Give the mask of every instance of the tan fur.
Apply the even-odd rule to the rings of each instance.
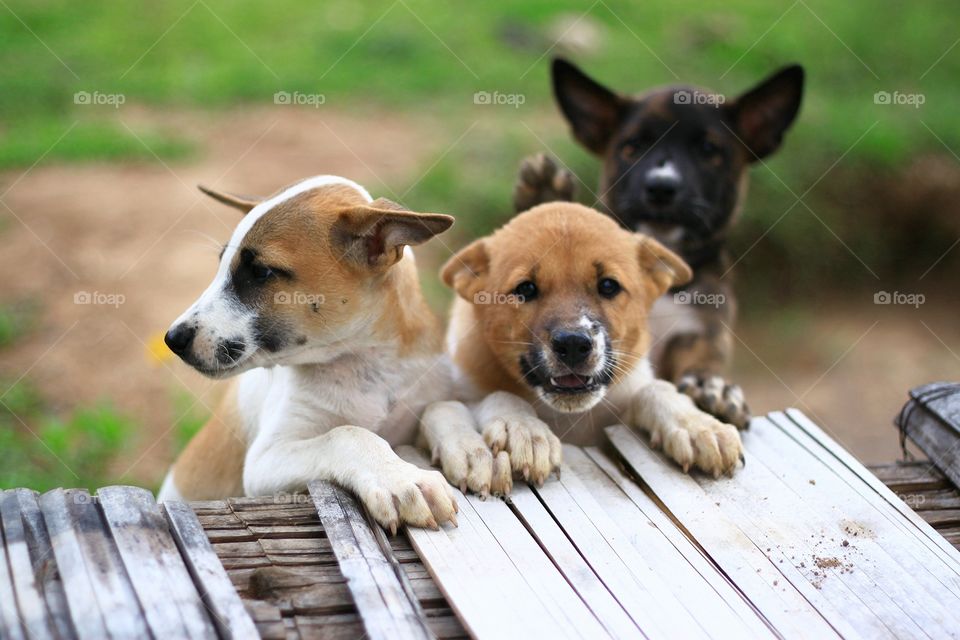
[[[226,383],[227,390],[213,415],[203,427],[191,440],[173,466],[179,492],[186,500],[210,500],[243,494],[242,474],[244,458],[247,446],[246,434],[237,411],[237,381]]]
[[[653,239],[621,229],[612,218],[574,203],[549,203],[521,214],[488,238],[480,239],[450,259],[441,272],[444,282],[455,289],[461,298],[454,305],[451,327],[457,346],[453,361],[485,393],[503,389],[533,401],[531,389],[523,382],[519,361],[531,339],[546,343],[551,325],[577,317],[587,311],[604,318],[623,367],[615,373],[614,384],[645,355],[651,341],[645,319],[653,302],[671,286],[689,280],[690,270],[682,260]],[[473,304],[479,295],[496,296],[509,294],[520,282],[534,276],[541,291],[536,304]],[[615,277],[625,290],[613,300],[602,299],[595,291],[600,275]],[[564,231],[556,235],[552,230],[559,227]]]
[[[370,315],[371,309],[389,309],[374,319],[375,333],[383,344],[399,344],[399,355],[429,355],[442,353],[442,326],[423,298],[414,259],[403,259],[405,246],[419,243],[450,226],[453,218],[436,214],[414,214],[387,200],[366,201],[358,191],[348,186],[336,185],[303,193],[280,203],[256,222],[243,239],[241,249],[254,251],[260,263],[295,274],[293,281],[276,277],[255,292],[261,304],[269,308],[270,318],[280,325],[294,327],[305,342],[308,336],[321,335],[331,327],[348,326],[355,318]],[[234,378],[216,412],[185,449],[173,466],[174,487],[185,500],[202,500],[244,495],[244,460],[252,437],[238,409],[238,380]],[[277,294],[323,295],[323,304],[277,304]],[[204,189],[210,196],[246,212],[256,202]],[[375,240],[385,243],[385,255],[369,262],[367,242]],[[237,250],[230,268],[234,269],[242,258]]]

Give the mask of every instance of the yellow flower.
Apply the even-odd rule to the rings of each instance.
[[[174,354],[169,349],[165,343],[164,338],[165,332],[161,331],[157,331],[148,339],[146,347],[147,357],[150,362],[154,364],[161,364],[173,358]]]

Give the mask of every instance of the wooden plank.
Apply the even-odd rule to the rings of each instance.
[[[948,606],[955,606],[960,595],[960,573],[949,563],[942,559],[943,552],[938,545],[932,544],[930,539],[913,526],[888,502],[881,499],[859,480],[845,481],[848,470],[834,458],[827,457],[825,461],[802,453],[820,447],[801,432],[794,423],[781,414],[771,414],[771,420],[787,438],[769,443],[784,448],[793,443],[796,447],[786,449],[801,457],[796,462],[805,462],[811,474],[828,467],[833,473],[825,478],[833,489],[830,496],[833,500],[842,501],[842,513],[849,518],[856,518],[868,524],[873,535],[885,542],[883,552],[895,558],[902,566],[919,568],[920,572],[914,577],[921,579],[932,577],[936,582],[930,587],[938,593],[944,591],[950,594]],[[806,491],[813,487],[808,485],[799,489]]]
[[[626,427],[618,424],[605,430],[612,444],[632,469],[654,493],[667,513],[687,531],[751,602],[766,618],[781,636],[801,638],[832,638],[840,635],[807,599],[817,594],[799,592],[794,583],[786,581],[776,562],[767,556],[705,492],[693,478],[677,469],[668,461],[653,451],[635,434]],[[846,625],[851,637],[857,637],[852,628]]]
[[[864,528],[868,524],[856,516],[834,512],[832,490],[828,478],[831,472],[794,445],[793,449],[779,452],[766,445],[763,439],[792,442],[764,418],[756,418],[743,440],[751,456],[748,464],[735,478],[717,482],[701,482],[705,492],[728,513],[736,515],[742,530],[771,557],[776,558],[783,576],[804,594],[833,625],[842,630],[842,624],[850,624],[861,637],[924,637],[927,629],[936,629],[942,624],[943,612],[934,615],[935,604],[918,602],[917,595],[900,585],[890,583],[889,572],[899,573],[900,568],[871,545],[865,536],[858,538],[847,532]],[[800,464],[809,461],[821,469],[806,468],[801,474],[793,469],[790,457],[800,458]]]
[[[910,439],[914,441],[939,470],[949,478],[955,486],[960,486],[960,433],[955,425],[960,418],[960,393],[953,384],[944,390],[944,385],[930,385],[911,391],[913,406],[909,406],[898,416],[898,421],[904,421],[899,426]]]
[[[643,637],[640,629],[610,592],[549,513],[535,493],[526,484],[516,484],[513,489],[511,500],[514,510],[551,559],[611,636],[618,638]]]
[[[191,508],[183,502],[169,501],[161,504],[161,511],[166,519],[175,542],[206,607],[212,614],[213,621],[221,637],[227,639],[255,639],[259,637],[256,627],[245,608]]]
[[[446,526],[438,531],[414,528],[406,528],[410,541],[467,631],[475,638],[581,637],[577,631],[556,618],[519,571],[486,525],[474,506],[481,502],[475,497],[468,498],[454,488],[460,511],[458,515],[459,527]],[[397,451],[404,459],[421,466],[429,464],[420,452],[410,447],[399,447]],[[491,500],[490,504],[509,509],[505,503]]]
[[[688,575],[680,573],[681,566],[688,563],[678,555],[673,556],[674,563],[659,563],[634,547],[618,522],[622,519],[643,518],[636,507],[624,496],[620,512],[608,513],[598,502],[599,492],[623,494],[618,488],[609,485],[588,488],[577,472],[585,469],[603,475],[601,471],[575,447],[564,446],[565,463],[560,481],[548,483],[536,490],[545,505],[604,583],[648,637],[720,637],[729,632],[742,637],[743,629],[736,618],[716,598],[695,603],[679,594],[669,582]],[[718,615],[723,622],[715,625],[710,619]],[[688,574],[693,580],[703,581],[698,575]],[[576,471],[569,460],[580,462]]]
[[[61,578],[57,569],[49,534],[40,509],[37,492],[27,489],[14,489],[16,501],[25,535],[33,573],[43,596],[50,622],[52,623],[56,637],[64,639],[76,638],[76,634],[71,623],[68,605]]]
[[[473,496],[468,496],[468,500],[508,557],[517,571],[524,579],[532,592],[536,593],[553,618],[565,625],[571,630],[570,636],[584,638],[608,638],[612,637],[547,555],[517,517],[504,502],[496,499],[483,501]],[[631,637],[637,637],[638,633],[634,631]]]
[[[150,491],[135,487],[114,486],[98,489],[97,496],[121,558],[142,606],[151,631],[157,638],[176,637],[209,638],[216,632],[207,615],[206,610],[171,536],[164,518]]]
[[[36,578],[30,557],[26,533],[21,516],[18,498],[16,490],[0,491],[0,529],[3,533],[2,539],[6,550],[8,575],[12,582],[12,594],[15,598],[11,598],[5,603],[9,606],[14,606],[18,611],[24,627],[29,637],[37,639],[54,637],[54,629],[48,615],[43,595]],[[0,585],[0,600],[6,601],[7,589]]]
[[[948,542],[864,466],[801,412],[794,409],[788,409],[786,413],[776,412],[769,414],[769,418],[817,458],[831,465],[835,473],[864,498],[879,508],[895,525],[910,529],[904,519],[923,534],[921,538],[928,548],[932,549],[956,572],[960,575],[960,552]],[[836,466],[830,463],[831,458],[839,461],[842,466]],[[895,517],[888,507],[892,507],[902,518]]]
[[[743,629],[741,636],[755,638],[774,637],[773,629],[765,619],[699,548],[693,544],[677,526],[643,490],[620,469],[618,465],[596,447],[590,447],[583,451],[640,511],[640,517],[616,519],[630,535],[634,546],[656,558],[668,558],[672,564],[662,568],[666,576],[693,571],[677,584],[682,584],[681,597],[697,602],[719,597],[738,620],[728,624],[730,629]],[[580,472],[591,492],[601,480],[593,475]],[[689,570],[675,559],[679,554],[689,565]],[[609,503],[609,498],[600,500],[602,505]],[[721,613],[717,620],[725,620],[726,616]],[[576,470],[576,460],[569,460]],[[611,495],[606,491],[602,495]]]
[[[39,504],[50,538],[57,571],[61,577],[71,616],[72,624],[79,638],[99,640],[109,636],[101,607],[97,599],[109,593],[110,586],[101,581],[101,574],[94,565],[88,573],[87,561],[80,539],[80,530],[75,527],[74,517],[71,513],[70,503],[76,495],[69,498],[64,489],[55,489],[40,496]],[[84,535],[97,535],[96,522],[94,528]]]
[[[26,636],[22,618],[18,609],[14,582],[14,578],[11,574],[4,542],[5,538],[4,531],[0,527],[0,632],[0,636],[5,638],[9,636],[10,640],[23,640]]]
[[[951,485],[950,481],[933,465],[929,461],[915,462],[900,463],[871,468],[868,470],[890,488],[898,492],[935,490],[940,489],[949,489]],[[770,414],[772,419],[779,414]]]
[[[317,481],[309,484],[308,489],[333,551],[336,556],[368,635],[375,640],[389,640],[395,638],[424,639],[431,635],[416,606],[407,595],[393,566],[386,558],[356,501],[346,492],[330,483]]]

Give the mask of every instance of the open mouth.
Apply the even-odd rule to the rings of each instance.
[[[556,393],[573,394],[593,391],[601,385],[596,376],[585,376],[572,373],[556,377],[552,377],[542,385],[545,391]]]

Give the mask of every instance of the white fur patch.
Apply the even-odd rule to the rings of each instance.
[[[647,171],[646,176],[648,180],[661,179],[673,181],[679,183],[681,180],[681,176],[673,162],[668,161],[659,166],[655,167]]]

